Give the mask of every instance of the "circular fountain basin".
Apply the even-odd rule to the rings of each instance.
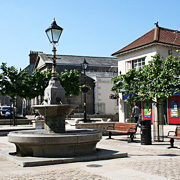
[[[76,105],[64,104],[55,104],[47,105],[49,104],[44,104],[42,105],[32,105],[31,107],[34,109],[38,110],[41,115],[48,117],[51,116],[49,117],[54,117],[68,115],[77,107]]]
[[[9,142],[14,143],[16,146],[16,153],[20,154],[22,156],[46,157],[69,157],[90,154],[96,152],[96,144],[101,140],[102,136],[100,132],[96,130],[68,130],[63,133],[48,133],[47,131],[43,130],[26,130],[24,131],[17,131],[11,132],[8,134],[8,138]]]
[[[38,110],[41,115],[45,117],[45,122],[44,127],[47,132],[52,133],[50,132],[60,133],[65,132],[65,117],[71,113],[77,106],[76,105],[64,104],[55,104],[51,105],[46,104],[42,105],[33,105],[32,108]]]

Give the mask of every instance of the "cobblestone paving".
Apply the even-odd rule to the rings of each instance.
[[[179,180],[180,178],[180,159],[179,157],[177,158],[171,158],[163,160],[161,159],[151,160],[141,161],[141,160],[133,162],[134,163],[129,164],[125,163],[121,164],[121,166],[130,168],[131,169],[139,171],[150,174],[155,175],[163,176],[164,177],[168,178],[172,180]]]
[[[116,137],[114,139],[110,140],[103,138],[100,142],[98,146],[105,148],[111,148],[118,151],[127,152],[130,158],[115,159],[117,160],[111,165],[115,166],[120,171],[127,168],[128,172],[132,170],[144,173],[151,175],[155,175],[166,178],[172,180],[180,180],[180,149],[166,149],[170,146],[168,141],[161,143],[155,143],[151,146],[142,146],[139,142],[131,143],[127,143],[127,139],[124,140],[120,138]],[[98,175],[98,172],[94,173],[90,173],[85,169],[70,167],[66,169],[60,169],[49,171],[51,170],[43,171],[37,171],[31,174],[23,171],[23,167],[21,174],[8,173],[4,174],[0,172],[0,180],[109,180],[104,174]],[[180,140],[174,143],[176,146],[180,147]],[[6,160],[0,159],[0,163],[6,163]],[[114,162],[112,160],[108,162]]]
[[[85,171],[81,171],[74,169],[69,169],[67,170],[54,171],[43,173],[39,173],[34,175],[30,174],[24,174],[23,177],[18,175],[3,176],[2,178],[0,175],[0,180],[108,180],[108,179],[101,176],[96,175],[89,173]]]
[[[128,142],[119,142],[118,144],[118,140],[114,140],[116,143],[113,142],[113,140],[107,140],[107,141],[104,140],[99,143],[105,144],[109,146],[117,147],[123,149],[123,151],[128,152],[129,156],[134,157],[136,158],[129,159],[125,162],[116,163],[118,167],[119,166],[122,168],[127,168],[138,171],[146,173],[153,175],[157,175],[160,176],[165,177],[172,180],[180,180],[180,149],[167,149],[168,146],[169,148],[169,142],[165,143],[164,147],[160,149],[157,144],[157,147],[153,146],[154,147],[150,146],[147,148],[144,146],[138,146],[140,145],[135,143],[129,144],[126,143]],[[147,157],[147,159],[141,159],[142,156]],[[180,148],[180,143],[178,142],[177,142],[179,146]],[[129,147],[132,146],[131,148]],[[150,158],[153,157],[152,159]]]

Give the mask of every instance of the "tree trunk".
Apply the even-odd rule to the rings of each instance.
[[[153,119],[154,123],[153,121],[154,125],[154,141],[158,141],[159,142],[164,140],[163,137],[163,114],[164,114],[163,112],[164,108],[163,110],[164,106],[163,108],[163,102],[161,103],[159,99],[156,98],[156,103],[155,107],[153,111],[154,117]]]
[[[160,139],[159,126],[159,116],[160,114],[159,109],[160,111],[159,105],[158,98],[156,103],[157,113],[157,140],[159,143]]]

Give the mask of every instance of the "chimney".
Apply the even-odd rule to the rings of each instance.
[[[159,39],[159,26],[157,21],[155,24],[156,27],[154,29],[154,41],[158,41]]]
[[[35,64],[38,54],[38,53],[42,53],[43,52],[34,51],[30,51],[29,56],[29,64]]]

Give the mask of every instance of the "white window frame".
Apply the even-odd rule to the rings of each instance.
[[[145,57],[141,58],[134,60],[131,61],[132,65],[132,69],[134,69],[138,70],[139,68],[143,68],[145,64]]]

